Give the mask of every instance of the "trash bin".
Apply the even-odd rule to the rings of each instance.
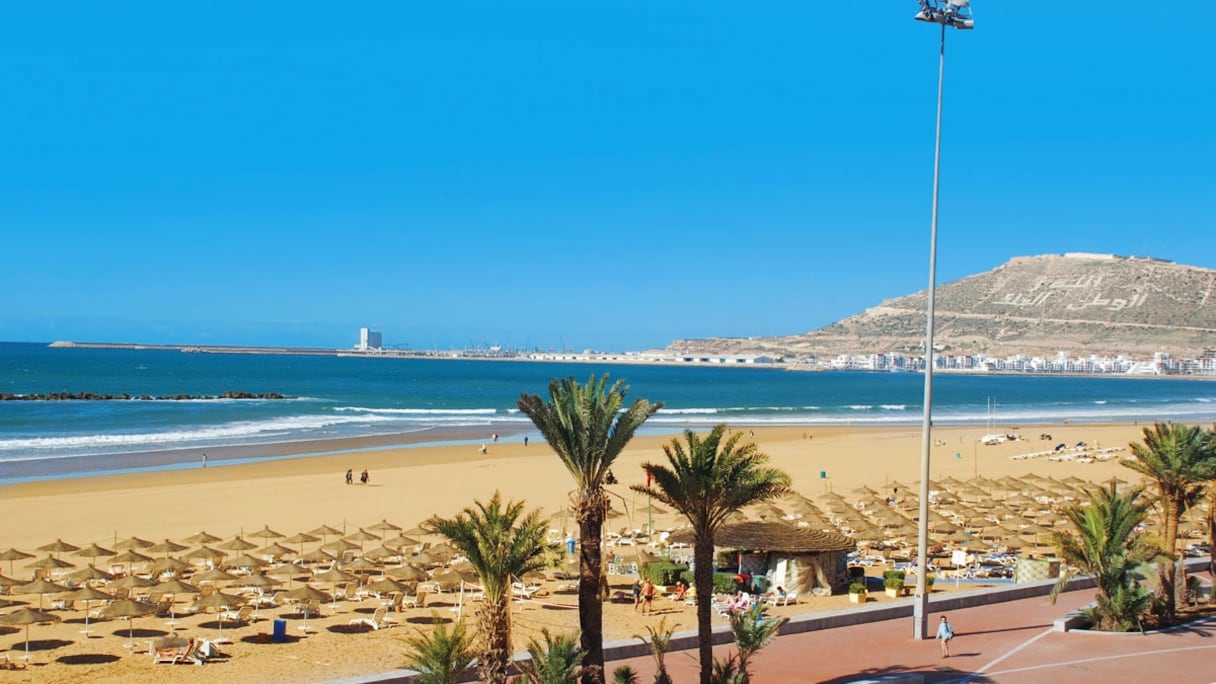
[[[574,539],[567,539],[566,542],[567,551],[569,555],[574,555],[575,551],[575,547],[576,543]]]
[[[273,626],[273,642],[287,642],[287,621],[282,619],[275,619]]]

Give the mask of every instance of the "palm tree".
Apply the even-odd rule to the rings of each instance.
[[[1088,505],[1072,505],[1064,511],[1073,528],[1073,532],[1054,532],[1053,537],[1059,553],[1067,568],[1061,575],[1051,594],[1052,602],[1077,573],[1095,578],[1098,595],[1092,618],[1098,629],[1114,631],[1127,631],[1136,625],[1140,617],[1151,605],[1151,594],[1138,583],[1137,568],[1157,556],[1160,551],[1147,535],[1140,534],[1136,529],[1147,517],[1150,504],[1139,500],[1143,489],[1138,487],[1120,496],[1113,485],[1090,494]]]
[[[610,503],[603,486],[608,471],[641,425],[662,407],[662,403],[652,404],[641,398],[622,411],[628,388],[619,380],[608,388],[608,374],[598,380],[593,376],[582,386],[573,377],[550,381],[548,402],[536,395],[522,394],[517,405],[521,412],[528,416],[561,460],[574,480],[573,507],[579,526],[580,568],[578,595],[581,642],[583,657],[582,681],[588,684],[602,682],[604,678],[603,629],[603,607],[600,598],[600,586],[603,579],[603,562],[601,548],[602,528]]]
[[[788,622],[789,618],[763,618],[763,605],[757,604],[750,610],[743,613],[735,613],[730,616],[731,629],[738,649],[738,680],[740,684],[751,684],[748,666],[751,657],[774,640],[782,626]]]
[[[431,523],[436,531],[450,540],[454,547],[467,557],[480,579],[486,597],[478,610],[477,619],[484,641],[479,657],[479,668],[482,681],[497,684],[506,684],[511,652],[510,588],[513,579],[543,567],[548,521],[541,518],[539,509],[524,514],[524,502],[502,502],[500,493],[496,492],[487,504],[477,501],[452,518],[432,518]]]
[[[694,584],[696,589],[701,683],[709,684],[713,669],[710,599],[713,594],[713,571],[714,535],[728,516],[746,506],[779,497],[789,490],[790,478],[785,472],[765,466],[769,458],[759,451],[754,443],[739,444],[742,433],[736,433],[723,442],[726,426],[719,424],[702,440],[691,429],[685,432],[686,446],[677,438],[663,448],[670,465],[646,463],[643,467],[654,486],[633,486],[634,490],[653,497],[671,507],[687,518],[692,527],[694,540]]]
[[[640,639],[648,647],[656,665],[656,670],[653,680],[654,684],[674,684],[665,666],[665,658],[670,648],[674,632],[678,625],[668,626],[665,617],[660,619],[658,627],[645,626],[650,638],[648,642],[645,637],[635,634],[634,638]]]
[[[571,684],[577,680],[577,672],[582,653],[575,636],[564,634],[554,635],[546,628],[542,628],[542,640],[530,639],[527,648],[531,660],[517,663],[523,675],[515,681],[525,684]]]
[[[456,684],[464,673],[471,665],[474,658],[472,638],[467,633],[464,621],[458,621],[450,630],[435,617],[432,621],[438,623],[430,633],[419,633],[405,639],[410,649],[406,665],[418,672],[416,679],[422,684]]]
[[[1157,423],[1151,428],[1145,427],[1143,443],[1134,442],[1130,444],[1132,459],[1122,461],[1124,465],[1147,477],[1155,483],[1163,517],[1163,550],[1165,557],[1160,574],[1167,618],[1175,616],[1177,591],[1184,588],[1185,582],[1178,582],[1179,567],[1176,561],[1176,548],[1179,521],[1183,513],[1201,497],[1206,482],[1216,477],[1216,456],[1212,443],[1201,428],[1174,423]]]

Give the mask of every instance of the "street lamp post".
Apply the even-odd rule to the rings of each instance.
[[[931,636],[928,631],[928,594],[927,587],[930,460],[932,418],[932,384],[934,365],[934,327],[936,268],[936,257],[942,117],[942,102],[946,27],[971,30],[973,25],[969,7],[970,0],[918,0],[921,8],[914,19],[941,25],[933,190],[929,263],[929,282],[927,294],[925,361],[919,505],[916,596],[914,607],[914,637],[922,640]]]

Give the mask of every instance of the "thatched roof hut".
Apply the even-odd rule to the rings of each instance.
[[[783,521],[746,521],[722,526],[715,535],[715,545],[720,548],[733,549],[741,552],[741,570],[756,578],[763,578],[766,586],[780,586],[791,592],[805,594],[844,590],[848,583],[847,554],[856,548],[856,541],[841,534]]]

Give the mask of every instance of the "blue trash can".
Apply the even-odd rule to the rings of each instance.
[[[282,619],[275,619],[273,626],[273,641],[278,643],[287,642],[287,621]]]
[[[566,544],[567,550],[569,555],[574,555],[575,551],[575,547],[576,543],[574,539],[567,539]]]

